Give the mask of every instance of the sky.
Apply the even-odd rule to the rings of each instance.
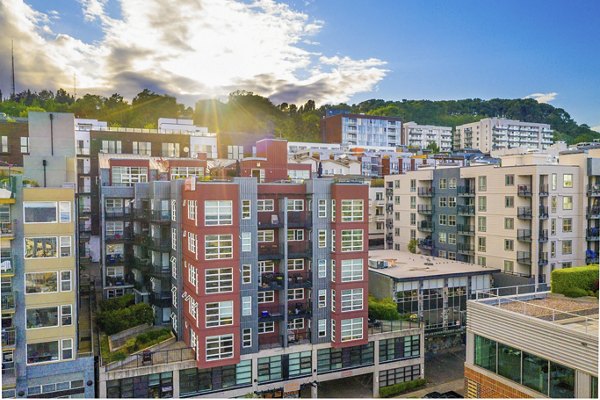
[[[17,91],[29,88],[37,90],[64,88],[73,93],[75,81],[78,95],[88,92],[107,96],[117,92],[130,99],[144,88],[173,95],[189,106],[201,98],[224,98],[233,90],[243,89],[267,96],[275,103],[303,103],[310,98],[321,104],[342,102],[355,103],[371,98],[394,99],[532,98],[563,108],[579,123],[585,123],[600,131],[600,1],[592,0],[452,0],[287,0],[0,0],[0,89],[6,97],[10,91],[10,46],[14,39]]]

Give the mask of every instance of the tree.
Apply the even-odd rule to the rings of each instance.
[[[427,149],[432,150],[430,151],[434,154],[436,154],[440,152],[440,150],[438,146],[437,143],[432,141],[427,145]]]
[[[408,244],[407,247],[409,252],[415,254],[416,252],[417,244],[417,240],[415,239],[411,239]]]

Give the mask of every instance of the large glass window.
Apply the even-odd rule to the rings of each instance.
[[[234,353],[233,348],[233,343],[234,343],[232,334],[227,334],[229,335],[224,335],[208,337],[206,339],[206,361],[214,360],[232,358]]]
[[[498,343],[498,374],[512,380],[516,382],[520,382],[521,353],[521,351],[500,343]]]
[[[222,235],[205,235],[205,260],[218,259],[228,259],[233,258],[233,240],[232,235],[228,234]]]
[[[48,327],[56,327],[60,324],[58,323],[59,315],[58,307],[54,306],[55,307],[30,308],[26,310],[27,322],[27,329],[43,328]]]
[[[551,362],[550,363],[550,390],[549,395],[553,398],[574,398],[575,372],[573,369]]]
[[[341,291],[341,311],[344,312],[362,310],[363,308],[363,288],[358,288],[356,289],[349,289]]]
[[[352,259],[348,260],[342,260],[341,265],[341,281],[344,282],[359,281],[363,280],[363,259]]]
[[[354,229],[352,230],[341,230],[341,252],[359,251],[363,250],[363,229]]]
[[[363,318],[352,318],[354,319],[341,320],[341,341],[343,342],[353,340],[358,340],[363,338]]]
[[[24,212],[24,223],[57,223],[57,202],[23,202]]]
[[[233,274],[233,268],[220,268],[218,269],[207,269],[205,272],[205,290],[207,294],[212,293],[232,292]]]
[[[52,342],[35,343],[31,344],[27,343],[27,364],[32,364],[46,362],[55,361],[59,360],[59,345],[58,341],[50,341]]]
[[[341,200],[341,212],[342,222],[354,222],[363,220],[363,200],[356,199],[352,200]]]
[[[312,355],[312,351],[304,351],[306,352],[295,353],[289,354],[288,369],[288,375],[291,379],[291,377],[296,377],[300,376],[311,375]]]
[[[54,293],[58,291],[57,288],[57,272],[40,272],[36,273],[26,273],[25,276],[26,294],[44,293]]]
[[[475,338],[475,365],[491,371],[495,373],[496,371],[496,342],[492,340],[476,335]]]
[[[206,327],[213,327],[229,325],[233,325],[233,301],[225,301],[221,302],[207,303],[206,306]]]
[[[214,225],[232,225],[232,200],[220,200],[218,201],[205,201],[205,225],[209,226]]]
[[[397,368],[379,372],[379,387],[385,387],[404,382],[415,380],[420,378],[420,364],[410,366]]]
[[[532,389],[542,393],[548,393],[548,361],[544,359],[524,352],[523,354],[522,375],[522,384]]]
[[[116,166],[111,168],[111,181],[112,185],[119,186],[132,186],[136,183],[141,182],[148,182],[148,167],[134,167]]]
[[[282,363],[281,356],[273,356],[271,357],[263,357],[258,359],[258,366],[257,364],[258,372],[258,382],[264,382],[273,381],[277,380],[282,379]]]

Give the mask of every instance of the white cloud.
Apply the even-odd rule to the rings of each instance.
[[[595,126],[591,127],[591,129],[595,131],[600,133],[600,125]]]
[[[117,91],[130,98],[144,88],[167,92],[188,99],[222,95],[239,88],[270,96],[275,101],[300,102],[313,98],[317,103],[346,101],[356,93],[371,90],[386,76],[385,61],[373,58],[360,59],[322,54],[315,39],[325,23],[293,9],[289,5],[271,0],[240,1],[230,0],[179,0],[176,8],[168,0],[120,0],[121,18],[108,17],[105,8],[108,0],[79,0],[86,21],[100,21],[104,37],[91,45],[73,37],[53,32],[47,16],[19,0],[2,0],[0,4],[0,25],[3,31],[0,40],[0,48],[4,47],[7,37],[19,36],[19,86],[33,89],[71,87],[73,73],[77,74],[79,93],[87,91],[107,95]],[[10,71],[5,68],[0,59],[0,71]],[[303,48],[308,43],[313,51]]]
[[[535,93],[525,96],[524,99],[526,99],[530,98],[534,99],[539,103],[548,103],[552,101],[557,97],[558,93],[556,92],[550,92],[548,93]]]

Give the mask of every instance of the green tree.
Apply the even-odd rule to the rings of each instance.
[[[417,240],[415,239],[411,239],[408,244],[407,247],[408,251],[411,253],[415,254],[416,252],[417,244]]]

